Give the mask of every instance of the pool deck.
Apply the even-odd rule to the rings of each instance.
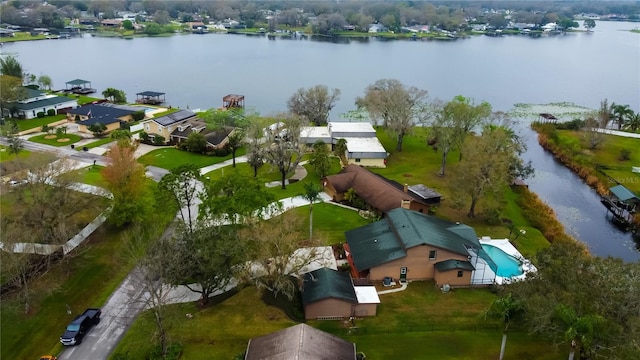
[[[508,239],[492,239],[484,237],[479,240],[480,244],[487,244],[498,248],[507,254],[517,259],[521,262],[521,267],[523,271],[522,275],[506,278],[501,276],[497,276],[495,273],[484,260],[478,259],[476,265],[476,269],[473,273],[472,278],[472,284],[486,284],[493,279],[492,283],[500,285],[525,279],[527,273],[536,272],[537,268],[528,260],[512,245]]]

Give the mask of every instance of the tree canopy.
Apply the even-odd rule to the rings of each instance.
[[[338,89],[334,89],[330,92],[327,86],[323,85],[317,85],[308,89],[300,88],[290,97],[287,103],[290,112],[300,117],[317,126],[326,125],[328,121],[329,113],[332,110],[340,96],[341,91]]]

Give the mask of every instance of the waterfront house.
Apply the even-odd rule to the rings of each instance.
[[[333,335],[317,329],[303,323],[266,335],[254,338],[249,340],[245,354],[244,360],[296,360],[300,359],[309,360],[324,360],[328,359],[337,360],[356,360],[356,345]]]
[[[371,33],[385,32],[388,31],[388,28],[387,28],[381,24],[371,24],[369,27],[368,32]]]
[[[186,124],[190,119],[194,119],[198,116],[194,112],[187,110],[179,110],[179,111],[163,116],[145,121],[142,123],[144,131],[152,137],[161,136],[165,142],[170,140],[171,135],[178,127],[178,126]]]
[[[377,305],[381,302],[374,286],[354,286],[349,273],[326,268],[321,268],[303,275],[301,288],[305,319],[343,319],[353,317],[375,316],[377,311]]]
[[[474,230],[465,224],[454,223],[415,211],[402,208],[397,208],[386,213],[386,217],[381,220],[346,232],[345,252],[354,278],[363,278],[369,281],[382,281],[386,278],[398,279],[402,282],[414,280],[434,280],[438,286],[463,287],[471,286],[472,274],[479,257],[495,269],[495,264],[484,251]]]
[[[171,132],[169,141],[173,144],[178,144],[186,140],[191,133],[199,133],[203,135],[206,141],[206,147],[210,150],[223,148],[229,141],[229,137],[235,130],[235,128],[226,126],[218,129],[213,129],[208,127],[207,123],[197,118],[193,118],[184,123],[180,124],[173,132]]]
[[[9,103],[3,106],[3,116],[20,118],[21,119],[31,119],[36,118],[39,112],[47,114],[49,110],[54,110],[56,114],[65,112],[78,107],[77,100],[67,97],[50,94],[42,91],[24,87],[21,91],[23,95],[23,99],[15,102]]]
[[[345,195],[350,189],[369,206],[376,212],[383,213],[396,208],[404,208],[426,213],[429,211],[430,206],[438,205],[441,199],[441,195],[423,185],[401,185],[380,175],[375,174],[360,166],[351,164],[347,166],[338,174],[328,176],[322,179],[323,190],[335,201],[341,202],[345,199]]]
[[[121,128],[121,124],[133,121],[133,114],[141,110],[132,107],[122,106],[113,106],[113,104],[103,103],[98,104],[89,104],[71,110],[67,112],[67,119],[70,121],[77,121],[78,125],[78,132],[91,133],[89,127],[94,124],[101,123],[105,125],[107,129],[105,132],[107,133]]]

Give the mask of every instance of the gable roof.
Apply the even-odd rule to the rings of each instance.
[[[622,185],[616,185],[618,186],[611,187],[609,190],[621,201],[625,201],[633,199],[634,200],[640,200],[634,193]]]
[[[374,208],[384,212],[400,207],[403,201],[415,201],[423,203],[411,195],[397,188],[389,183],[390,180],[375,174],[360,166],[352,164],[344,168],[339,174],[328,176],[325,179],[339,192],[346,192],[349,188],[353,188],[356,194]]]
[[[108,114],[104,116],[94,117],[92,115],[92,117],[86,120],[80,122],[80,125],[90,126],[97,123],[101,123],[105,125],[108,125],[116,122],[120,122],[121,120],[116,117],[110,116]]]
[[[302,323],[270,334],[249,340],[244,360],[355,360],[356,356],[356,350],[355,345],[336,336],[322,331]]]
[[[18,109],[24,111],[31,110],[35,110],[54,105],[69,102],[74,102],[77,106],[77,101],[76,99],[60,96],[52,97],[26,103],[16,102],[10,104],[10,106],[14,106]]]
[[[302,301],[304,305],[325,299],[334,298],[347,301],[354,304],[358,302],[352,281],[348,273],[342,272],[327,268],[321,268],[303,275],[303,280]]]
[[[188,119],[197,115],[193,112],[188,110],[179,110],[179,111],[157,118],[151,120],[163,126],[168,126]]]
[[[450,222],[433,216],[402,208],[397,208],[388,212],[385,219],[345,232],[346,238],[356,267],[360,272],[371,268],[406,256],[407,249],[421,245],[429,245],[462,255],[469,256],[468,247],[482,254],[482,249],[474,230],[469,226]]]
[[[196,132],[203,134],[208,144],[214,146],[218,145],[222,142],[233,132],[234,128],[227,126],[217,129],[210,129],[207,123],[197,118],[191,119],[185,124],[181,125],[171,133],[171,136],[183,138],[187,138],[195,129],[200,129]],[[180,126],[184,126],[181,131]]]
[[[44,92],[40,90],[34,89],[27,87],[21,87],[24,89],[25,93],[25,100],[27,99],[34,98],[45,95],[45,92]]]
[[[68,112],[73,115],[80,115],[94,117],[100,117],[117,118],[129,115],[137,112],[133,110],[128,110],[117,107],[108,106],[101,104],[88,104],[77,108],[73,109]]]

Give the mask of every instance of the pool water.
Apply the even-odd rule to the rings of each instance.
[[[486,244],[482,244],[482,248],[489,256],[497,266],[496,275],[502,277],[509,278],[514,276],[518,276],[523,274],[523,270],[521,269],[520,262],[515,258],[509,255],[500,249],[494,246]]]

